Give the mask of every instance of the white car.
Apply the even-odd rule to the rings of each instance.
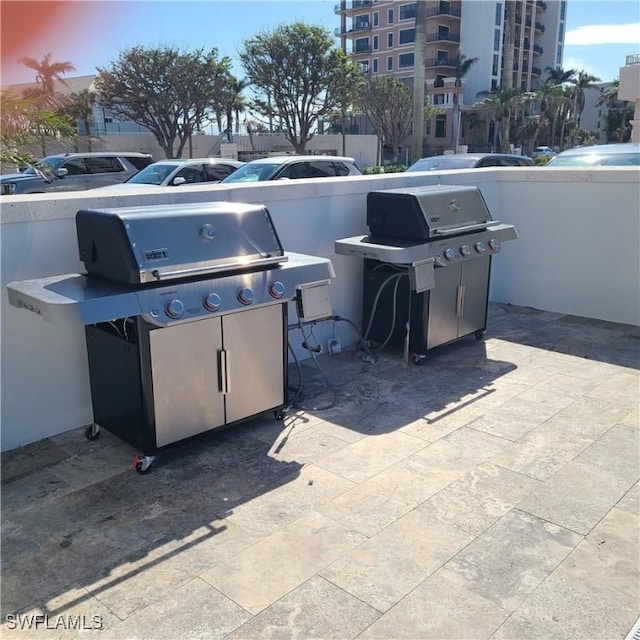
[[[166,186],[170,187],[206,183],[216,183],[233,173],[237,169],[245,164],[237,160],[221,158],[201,158],[199,159],[169,159],[153,163],[148,166],[121,184],[104,188],[110,190],[149,186]]]
[[[361,171],[356,166],[354,158],[349,157],[322,155],[293,155],[289,156],[275,156],[254,160],[249,162],[221,182],[226,183],[234,183],[264,181],[287,179],[318,178],[357,175],[361,175]]]
[[[535,159],[540,156],[547,157],[551,157],[555,156],[555,151],[551,147],[547,146],[538,146],[532,151],[531,157]]]

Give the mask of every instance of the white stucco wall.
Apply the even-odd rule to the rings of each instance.
[[[1,422],[2,450],[13,448],[90,422],[92,418],[83,329],[50,325],[33,314],[8,305],[5,285],[12,281],[82,271],[77,255],[74,216],[79,208],[226,200],[264,203],[269,209],[285,249],[332,258],[337,277],[330,288],[334,312],[360,324],[361,260],[332,253],[335,239],[366,233],[366,194],[373,190],[428,184],[478,184],[495,219],[517,225],[519,240],[505,244],[493,265],[490,299],[547,310],[640,325],[640,232],[639,171],[632,169],[567,170],[550,168],[490,169],[434,174],[412,173],[238,186],[212,185],[112,196],[96,193],[60,193],[53,199],[47,194],[3,198],[0,204],[1,284]],[[339,323],[336,328],[343,344],[353,343],[355,335],[346,323]],[[317,324],[314,333],[324,344],[332,334],[332,323]],[[299,350],[300,337],[292,333],[292,344]]]

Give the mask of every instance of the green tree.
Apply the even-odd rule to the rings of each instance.
[[[43,108],[37,101],[3,92],[0,96],[0,163],[4,165],[25,166],[36,162],[34,156],[26,150],[39,141],[49,138],[66,138],[71,139],[75,133],[75,126],[71,119],[47,108]]]
[[[193,132],[203,123],[208,113],[216,108],[228,82],[231,61],[226,56],[219,60],[217,49],[213,48],[207,51],[201,48],[191,51],[182,51],[174,47],[152,47],[136,46],[122,52],[117,60],[107,68],[99,68],[95,84],[104,105],[117,116],[145,127],[153,133],[167,158],[181,157],[185,147]]]
[[[96,94],[88,89],[84,89],[79,92],[69,94],[65,99],[63,105],[60,110],[61,114],[71,116],[79,120],[83,123],[84,135],[86,136],[88,144],[88,150],[92,151],[91,140],[91,121],[93,113],[93,108],[97,100]]]
[[[370,120],[378,137],[382,144],[392,149],[394,156],[394,164],[397,164],[401,149],[412,133],[412,117],[413,113],[412,96],[412,90],[402,82],[389,75],[367,78],[362,88],[360,100],[360,107]],[[424,119],[424,108],[421,117]]]
[[[360,72],[341,50],[333,46],[333,39],[327,31],[320,27],[297,23],[282,25],[269,32],[263,32],[245,41],[239,56],[248,79],[254,90],[253,110],[264,116],[278,118],[287,139],[298,153],[304,153],[308,142],[312,137],[319,118],[327,117],[339,110],[345,98],[346,88],[359,82]]]

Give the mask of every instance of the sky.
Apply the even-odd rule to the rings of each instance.
[[[244,41],[262,31],[269,31],[283,23],[302,21],[327,28],[332,34],[340,20],[333,10],[339,0],[79,0],[74,1],[40,0],[0,0],[0,85],[34,82],[34,72],[18,62],[19,58],[26,56],[41,60],[50,51],[53,61],[72,63],[77,70],[66,77],[95,74],[97,67],[105,67],[118,58],[119,53],[135,45],[158,46],[171,45],[190,50],[217,47],[220,56],[228,56],[235,61],[232,72],[240,78],[244,74],[236,59]],[[583,70],[607,82],[617,77],[627,55],[640,53],[640,3],[636,0],[568,0],[563,68]],[[477,2],[490,0],[463,0]]]

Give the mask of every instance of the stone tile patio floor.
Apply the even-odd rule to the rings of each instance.
[[[639,328],[503,305],[492,305],[485,342],[469,338],[431,352],[424,366],[404,365],[400,353],[386,350],[373,365],[348,352],[319,357],[323,375],[310,359],[302,364],[303,388],[298,407],[281,423],[267,416],[224,431],[213,432],[163,451],[145,477],[131,470],[132,449],[108,433],[89,443],[79,428],[2,455],[2,637],[127,639],[406,638],[519,639],[623,639],[639,614]]]

